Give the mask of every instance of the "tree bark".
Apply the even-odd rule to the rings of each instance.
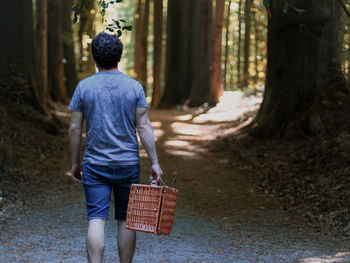
[[[245,3],[244,13],[245,27],[244,47],[244,57],[243,76],[243,80],[242,87],[248,87],[249,71],[250,46],[250,42],[251,22],[251,12],[252,0],[246,0]]]
[[[224,68],[223,81],[224,85],[223,89],[226,90],[227,86],[227,69],[228,65],[229,47],[229,34],[230,20],[231,4],[231,0],[228,0],[228,4],[226,18],[226,26],[225,45],[225,53]],[[232,75],[232,72],[231,73]]]
[[[135,16],[135,31],[134,58],[134,66],[135,78],[139,80],[141,69],[141,59],[142,39],[142,13],[143,7],[142,0],[137,0],[137,4]]]
[[[189,36],[193,38],[193,34],[190,34],[196,24],[196,9],[192,8],[198,0],[189,1],[185,0],[168,0],[167,30],[166,54],[165,85],[164,93],[159,107],[166,108],[170,108],[179,105],[183,105],[190,93],[191,74],[193,74],[193,59],[190,57],[192,49],[191,43]],[[178,20],[180,16],[182,19]]]
[[[255,71],[254,82],[256,83],[258,82],[259,70],[258,68],[259,64],[258,55],[259,57],[259,49],[260,33],[258,29],[257,12],[254,12],[253,14],[254,32],[255,36],[254,41],[254,48],[255,54],[254,52],[255,57],[254,59]]]
[[[63,35],[63,50],[65,62],[64,64],[65,82],[67,89],[68,97],[72,97],[73,94],[78,81],[77,78],[76,61],[74,49],[74,44],[72,28],[72,0],[62,0],[62,6],[63,4],[62,13],[62,17],[63,23],[62,27]]]
[[[161,95],[160,91],[161,79],[161,75],[162,53],[162,49],[163,15],[163,0],[154,0],[154,53],[153,64],[154,62],[153,69],[153,84],[152,103],[152,107],[156,108],[159,106]]]
[[[2,55],[0,62],[0,73],[5,74],[20,74],[20,78],[25,78],[26,83],[30,86],[33,96],[30,102],[37,109],[44,114],[47,115],[48,113],[44,106],[40,97],[40,92],[41,86],[37,85],[37,79],[41,69],[39,68],[36,62],[37,58],[37,48],[35,48],[36,37],[34,27],[34,13],[32,1],[26,1],[15,0],[11,1],[6,1],[2,3],[2,8],[7,11],[3,13],[0,19],[0,29],[2,32],[6,32],[6,37],[2,42],[1,48],[5,51]]]
[[[40,86],[38,86],[36,81],[37,77],[35,70],[34,72],[35,64],[35,53],[36,49],[34,48],[35,42],[34,19],[33,5],[31,1],[26,1],[21,4],[23,13],[22,16],[23,17],[22,24],[22,32],[21,30],[22,40],[24,44],[19,52],[21,55],[23,63],[22,69],[24,73],[28,80],[33,96],[32,102],[35,107],[40,111],[45,114],[47,114],[47,110],[43,105],[40,95]],[[36,70],[41,70],[40,68]]]
[[[222,34],[224,15],[225,0],[216,0],[216,11],[214,35],[213,54],[212,70],[211,87],[211,99],[210,104],[214,105],[219,102],[219,97],[223,94],[222,83],[221,57],[222,55]]]
[[[24,22],[22,17],[12,15],[16,12],[16,8],[20,7],[22,2],[23,1],[17,0],[11,1],[5,1],[1,4],[5,11],[0,18],[0,26],[1,32],[6,32],[7,36],[5,40],[2,40],[1,46],[2,50],[6,50],[6,52],[2,52],[0,63],[0,73],[8,73],[10,68],[9,66],[17,61],[22,65],[23,59],[23,53],[21,49],[23,41],[23,37],[22,33],[23,29],[23,24]],[[21,10],[20,14],[25,13],[25,10]]]
[[[47,0],[36,0],[36,47],[35,51],[36,59],[36,83],[38,87],[38,95],[45,112],[48,112],[49,102],[48,72],[48,42],[47,31],[48,27],[47,6]]]
[[[81,0],[80,9],[80,18],[79,29],[78,34],[80,59],[79,62],[79,72],[85,75],[89,75],[95,73],[95,62],[94,62],[91,50],[91,43],[85,42],[85,38],[93,38],[95,34],[94,24],[95,18],[95,14],[90,13],[90,11],[95,9],[95,2],[97,1],[91,0]]]
[[[286,15],[283,11],[284,6],[280,3],[271,7],[271,13],[268,26],[268,54],[267,74],[264,98],[256,119],[254,133],[260,137],[280,137],[285,136],[294,137],[300,134],[314,135],[324,131],[319,112],[324,100],[328,98],[330,91],[334,92],[346,86],[342,78],[340,66],[336,58],[338,43],[337,44],[339,11],[340,7],[338,1],[317,0],[304,1],[300,0],[288,1],[291,6],[297,6],[299,10],[290,9]],[[304,9],[306,12],[297,12]]]
[[[147,73],[148,39],[149,15],[150,4],[150,0],[139,0],[137,8],[135,30],[135,62],[134,67],[136,78],[142,85],[146,95],[147,93]]]
[[[197,41],[196,44],[195,67],[195,72],[193,84],[189,101],[188,105],[194,107],[203,105],[205,103],[210,101],[210,90],[211,76],[212,54],[212,32],[211,28],[212,24],[212,0],[201,0],[198,4],[199,16],[198,20],[198,24],[196,28],[196,37]]]
[[[241,12],[242,8],[242,0],[239,0],[238,15],[238,20],[239,24],[238,29],[238,41],[237,46],[238,44],[237,51],[237,84],[238,88],[241,88],[241,49],[242,43],[241,45],[242,39],[242,16]]]
[[[66,103],[68,100],[64,78],[63,50],[62,23],[62,5],[61,0],[48,0],[48,27],[49,31],[48,38],[48,64],[49,88],[51,96],[53,100],[62,102]]]
[[[146,96],[147,94],[147,68],[148,48],[148,35],[149,29],[148,31],[149,25],[149,20],[150,4],[150,0],[145,0],[145,5],[143,15],[143,28],[142,33],[143,31],[142,38],[141,59],[141,66],[140,77],[140,81],[143,86]]]

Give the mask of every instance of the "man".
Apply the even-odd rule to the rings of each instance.
[[[99,72],[79,82],[69,107],[72,112],[69,134],[72,163],[72,176],[75,181],[83,181],[88,213],[87,248],[89,263],[99,263],[103,261],[104,243],[104,228],[108,215],[111,193],[113,189],[115,204],[115,217],[118,222],[118,235],[117,239],[120,262],[132,262],[136,241],[136,233],[125,228],[126,213],[131,183],[139,183],[139,156],[136,129],[151,162],[150,175],[159,182],[163,173],[158,163],[153,132],[147,111],[148,107],[143,89],[140,83],[124,74],[118,70],[118,63],[121,57],[123,46],[121,42],[117,37],[104,33],[100,33],[92,40],[92,53]],[[84,118],[86,122],[86,140],[81,179],[80,151],[82,128]]]

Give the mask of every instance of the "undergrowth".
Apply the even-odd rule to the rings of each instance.
[[[328,113],[323,119],[326,120],[328,133],[319,136],[300,139],[278,140],[265,139],[261,140],[248,136],[239,139],[233,135],[220,139],[213,144],[212,150],[221,154],[225,158],[230,159],[229,166],[243,176],[249,176],[255,182],[251,190],[279,199],[284,209],[295,211],[306,217],[313,226],[323,232],[350,236],[350,207],[349,203],[350,197],[350,122],[345,111]]]

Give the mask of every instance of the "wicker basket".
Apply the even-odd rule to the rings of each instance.
[[[158,186],[137,184],[133,184],[131,187],[127,213],[126,228],[132,230],[158,234],[158,235],[170,235],[173,223],[175,210],[178,191],[177,189],[164,186]]]

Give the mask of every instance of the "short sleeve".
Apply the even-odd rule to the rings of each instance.
[[[137,107],[143,107],[148,108],[148,106],[145,95],[142,85],[140,84],[138,87],[139,89],[137,101]]]
[[[68,108],[73,111],[82,112],[83,112],[82,99],[81,92],[80,83],[79,83],[76,88],[71,101]]]

